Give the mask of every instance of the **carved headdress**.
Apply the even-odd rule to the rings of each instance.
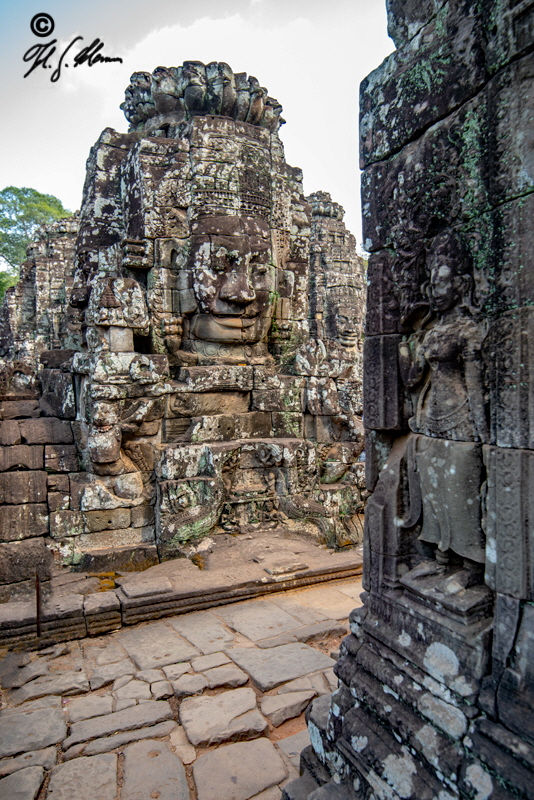
[[[255,78],[244,73],[235,74],[226,62],[211,62],[206,65],[199,61],[185,61],[181,67],[157,67],[153,73],[137,72],[131,76],[130,83],[125,92],[125,101],[121,106],[130,124],[130,131],[142,131],[152,135],[177,136],[177,126],[195,116],[204,115],[222,116],[263,128],[271,132],[277,132],[284,121],[281,116],[282,107]]]

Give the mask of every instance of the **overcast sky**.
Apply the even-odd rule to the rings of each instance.
[[[358,89],[360,81],[394,49],[386,29],[385,0],[133,0],[0,0],[0,62],[2,69],[2,123],[0,129],[0,189],[8,185],[27,186],[58,196],[69,210],[79,209],[88,152],[104,127],[127,131],[127,122],[119,108],[132,71],[151,71],[158,66],[179,66],[184,60],[225,61],[236,71],[254,75],[281,102],[286,123],[280,131],[289,164],[303,168],[305,193],[323,189],[346,208],[346,224],[361,242],[358,153]],[[50,81],[59,56],[76,35],[83,37],[70,51],[75,53],[98,37],[105,43],[101,54],[121,57],[124,62],[63,67],[56,83]],[[49,61],[54,68],[37,67],[26,79],[22,77],[32,63],[23,63],[23,55],[32,47],[49,41],[58,38],[57,52]],[[46,11],[56,24],[52,36],[36,37],[29,28],[33,16]]]

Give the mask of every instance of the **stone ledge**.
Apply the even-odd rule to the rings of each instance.
[[[58,597],[53,595],[43,607],[41,615],[41,639],[37,638],[35,602],[12,602],[0,604],[0,646],[9,647],[20,644],[30,647],[41,647],[46,644],[97,635],[143,621],[201,610],[246,599],[360,575],[362,571],[362,559],[358,554],[346,554],[336,554],[336,563],[329,563],[295,574],[268,576],[259,572],[246,581],[228,577],[224,581],[218,570],[199,571],[190,575],[179,569],[179,590],[173,581],[160,573],[149,575],[150,570],[135,574],[129,583],[112,591],[87,595],[74,594]]]

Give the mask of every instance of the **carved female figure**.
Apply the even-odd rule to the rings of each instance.
[[[415,412],[409,423],[413,431],[420,434],[415,444],[415,462],[423,496],[423,528],[419,539],[436,545],[436,559],[440,565],[448,564],[450,550],[470,562],[485,563],[484,538],[481,527],[480,490],[483,479],[481,443],[487,440],[487,425],[484,408],[481,349],[483,332],[476,320],[476,312],[472,299],[473,282],[468,255],[461,241],[455,234],[443,234],[435,239],[427,255],[429,282],[427,291],[430,303],[430,313],[422,324],[421,329],[400,345],[400,366],[405,385],[411,391]]]

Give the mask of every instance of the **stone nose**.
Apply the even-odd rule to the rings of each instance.
[[[247,304],[255,300],[256,296],[254,289],[250,281],[247,270],[237,272],[235,271],[228,274],[224,283],[220,291],[220,299],[226,301],[241,304]]]

